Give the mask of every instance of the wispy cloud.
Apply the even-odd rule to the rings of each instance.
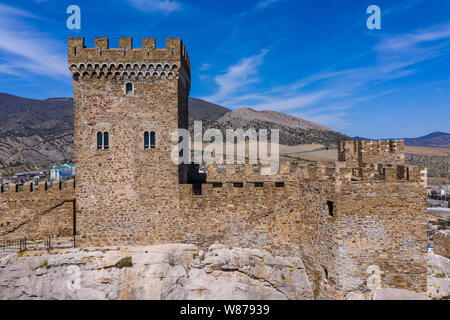
[[[215,94],[206,98],[210,100],[222,100],[231,94],[235,94],[238,93],[240,88],[243,88],[251,83],[258,82],[258,67],[263,63],[263,59],[269,50],[263,50],[262,52],[256,55],[242,59],[236,64],[229,67],[226,72],[215,77],[214,79],[219,88]]]
[[[0,15],[1,15],[3,19],[7,19],[10,16],[21,17],[25,17],[37,19],[41,19],[39,17],[27,11],[0,3]]]
[[[263,9],[264,9],[270,5],[275,3],[279,1],[280,0],[265,0],[258,2],[256,6],[256,8]]]
[[[408,0],[398,1],[398,0],[391,5],[391,6],[386,9],[382,9],[382,13],[383,15],[392,14],[403,13],[406,11],[416,7],[417,6],[423,3],[426,0]]]
[[[421,70],[416,65],[421,62],[436,58],[450,53],[450,43],[446,42],[450,35],[450,24],[444,24],[414,31],[410,33],[385,37],[373,48],[376,55],[376,62],[369,65],[362,65],[355,68],[324,70],[291,83],[274,87],[269,89],[262,89],[255,85],[263,82],[258,70],[263,63],[264,53],[242,59],[237,63],[229,67],[224,74],[215,77],[215,81],[218,86],[217,93],[204,98],[231,108],[246,106],[259,110],[268,109],[286,112],[340,130],[344,129],[350,123],[347,119],[347,110],[382,96],[394,93],[394,89],[383,86],[386,82],[413,75]]]
[[[209,70],[212,66],[212,64],[204,63],[199,67],[200,72],[201,71],[204,71]]]
[[[179,2],[167,0],[128,0],[129,3],[136,8],[142,11],[147,12],[159,12],[170,13],[175,11],[179,11],[183,8]]]
[[[66,65],[66,61],[65,50],[63,44],[49,39],[46,34],[41,34],[32,30],[30,26],[24,22],[24,18],[40,19],[27,11],[4,5],[0,5],[0,59],[7,61],[7,65],[3,64],[0,69],[0,73],[12,75],[25,75],[30,72],[37,74],[42,74],[55,77],[68,76],[69,72]]]
[[[446,24],[440,25],[430,27],[425,29],[420,29],[414,32],[395,36],[388,37],[376,46],[376,50],[380,52],[401,52],[406,50],[410,50],[418,47],[419,45],[431,43],[440,40],[446,39],[450,39],[450,23]]]

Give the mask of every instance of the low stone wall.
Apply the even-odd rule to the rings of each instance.
[[[74,221],[74,181],[67,182],[55,182],[51,186],[44,183],[37,185],[27,183],[22,186],[18,186],[10,184],[8,190],[0,193],[0,239],[17,239],[26,237],[29,239],[38,239],[47,236],[66,236],[73,235]]]

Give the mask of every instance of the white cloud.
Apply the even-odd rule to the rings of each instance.
[[[260,1],[256,6],[256,8],[264,9],[270,5],[275,3],[279,1],[280,0],[262,0],[264,1]]]
[[[0,15],[3,19],[7,19],[9,16],[24,17],[39,19],[41,19],[40,18],[31,13],[21,9],[13,7],[3,4],[0,3]]]
[[[450,23],[447,24],[439,25],[424,29],[420,29],[414,32],[385,38],[381,43],[376,46],[376,50],[380,52],[399,52],[409,50],[421,44],[437,41],[437,40],[450,39]]]
[[[179,2],[167,0],[128,0],[129,3],[136,8],[142,11],[147,12],[161,12],[170,13],[174,11],[178,11],[181,10],[181,5]]]
[[[215,94],[203,98],[233,109],[244,106],[260,110],[266,109],[285,112],[340,130],[344,129],[349,123],[345,118],[349,115],[344,111],[393,92],[392,88],[386,89],[386,82],[412,75],[420,71],[416,64],[450,53],[450,42],[445,42],[450,36],[450,24],[443,24],[401,35],[394,35],[383,38],[378,45],[374,48],[377,58],[375,63],[354,68],[329,70],[325,70],[290,83],[263,90],[254,85],[262,82],[259,73],[259,68],[262,64],[265,53],[242,59],[236,64],[229,67],[225,73],[215,77],[215,82],[219,86]],[[434,41],[441,41],[437,45]]]
[[[224,74],[219,75],[214,78],[215,81],[219,87],[219,90],[214,95],[204,98],[213,101],[222,100],[230,95],[238,93],[240,88],[259,81],[257,74],[258,74],[258,67],[262,64],[264,56],[267,54],[268,50],[263,50],[260,54],[242,59],[236,64],[229,67]]]
[[[0,69],[0,73],[12,75],[24,75],[28,73],[42,74],[57,77],[67,76],[71,74],[68,71],[64,44],[49,39],[47,35],[38,33],[30,30],[30,26],[23,22],[21,18],[39,18],[23,10],[4,5],[0,5],[0,56],[3,60],[7,61],[7,65],[3,64]]]
[[[201,71],[205,71],[209,70],[212,66],[212,64],[204,63],[199,67],[200,72]]]

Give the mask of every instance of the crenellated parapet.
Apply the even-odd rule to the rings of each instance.
[[[75,184],[75,180],[69,180],[67,181],[59,181],[49,182],[45,181],[37,182],[27,182],[23,184],[18,184],[10,183],[8,186],[2,185],[0,189],[0,198],[6,198],[10,199],[16,197],[22,199],[32,196],[42,197],[49,196],[61,196],[66,195],[74,197]]]
[[[405,165],[405,159],[404,150],[405,146],[403,140],[356,140],[352,141],[340,141],[338,147],[338,161],[345,161],[348,165],[355,166],[361,166],[365,164],[380,164]]]
[[[133,48],[132,42],[132,38],[119,38],[119,48],[109,48],[109,39],[105,37],[95,38],[95,48],[86,48],[84,42],[84,38],[69,38],[68,51],[68,63],[72,76],[75,80],[92,79],[115,79],[119,80],[126,79],[181,79],[190,89],[190,64],[188,55],[185,47],[180,39],[170,38],[166,39],[166,48],[156,48],[155,42],[155,38],[142,38],[142,48]]]
[[[356,182],[360,181],[385,182],[419,182],[424,183],[426,180],[426,168],[397,164],[396,165],[390,164],[375,163],[359,165],[354,163],[343,163],[337,162],[335,166],[312,164],[305,165],[293,162],[280,164],[278,171],[272,173],[272,168],[268,165],[253,165],[249,164],[241,165],[219,165],[215,164],[209,166],[199,173],[206,173],[206,183],[251,183],[249,184],[268,182],[313,181],[343,181]]]
[[[179,186],[181,199],[188,200],[196,197],[205,198],[209,197],[226,199],[241,196],[268,197],[266,198],[269,199],[273,196],[281,195],[288,196],[298,196],[299,188],[298,181],[290,181],[278,182],[274,181],[256,182],[247,181],[245,182],[224,182],[204,183],[200,185],[195,185],[185,184]]]
[[[339,168],[337,177],[342,181],[344,180],[348,181],[357,182],[359,181],[372,182],[382,181],[387,182],[416,182],[423,183],[424,179],[426,180],[426,170],[420,167],[404,165],[395,165],[389,164],[385,165],[381,164],[364,164],[366,165],[355,167],[343,167]]]
[[[207,167],[207,182],[215,182],[219,181],[223,182],[236,181],[254,182],[265,181],[276,181],[280,182],[285,181],[295,181],[307,179],[322,180],[332,179],[336,169],[332,167],[313,165],[301,165],[295,162],[290,163],[283,163],[279,165],[278,170],[272,169],[270,165],[255,165],[249,164],[239,165],[235,164],[231,165],[219,165],[215,164]]]
[[[15,239],[27,237],[27,239],[41,239],[46,236],[72,235],[74,227],[75,183],[74,179],[68,181],[58,181],[51,183],[42,182],[38,183],[28,182],[22,185],[14,184],[9,184],[7,188],[4,185],[0,194],[0,239]]]

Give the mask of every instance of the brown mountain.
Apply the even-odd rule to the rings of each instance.
[[[348,140],[348,137],[325,127],[312,122],[282,113],[271,111],[258,111],[248,108],[240,108],[226,113],[219,118],[203,125],[203,129],[212,128],[217,128],[221,131],[225,139],[226,133],[226,129],[230,129],[241,128],[245,130],[252,128],[257,130],[262,129],[267,129],[270,134],[270,129],[279,129],[279,140],[280,144],[289,145],[307,144],[316,143],[324,145],[328,147],[336,147],[339,140]]]
[[[0,175],[10,175],[14,173],[42,169],[47,169],[56,164],[73,161],[73,98],[57,98],[42,100],[28,99],[6,94],[0,92]],[[225,133],[226,129],[241,128],[245,130],[250,128],[261,129],[272,129],[276,128],[280,130],[280,144],[293,145],[305,143],[318,143],[328,146],[335,146],[338,139],[349,139],[346,136],[314,123],[281,113],[270,111],[258,111],[247,108],[242,108],[232,111],[222,106],[194,98],[189,98],[189,122],[191,127],[194,120],[203,120],[203,129],[212,128],[219,128]]]
[[[434,132],[424,136],[416,138],[408,138],[404,139],[406,145],[411,146],[435,147],[442,148],[450,148],[450,133],[438,132]]]
[[[43,100],[38,100],[23,98],[7,94],[0,93],[0,174],[4,175],[16,172],[34,170],[51,167],[52,164],[66,162],[72,160],[73,152],[73,102],[71,98],[58,98]]]

